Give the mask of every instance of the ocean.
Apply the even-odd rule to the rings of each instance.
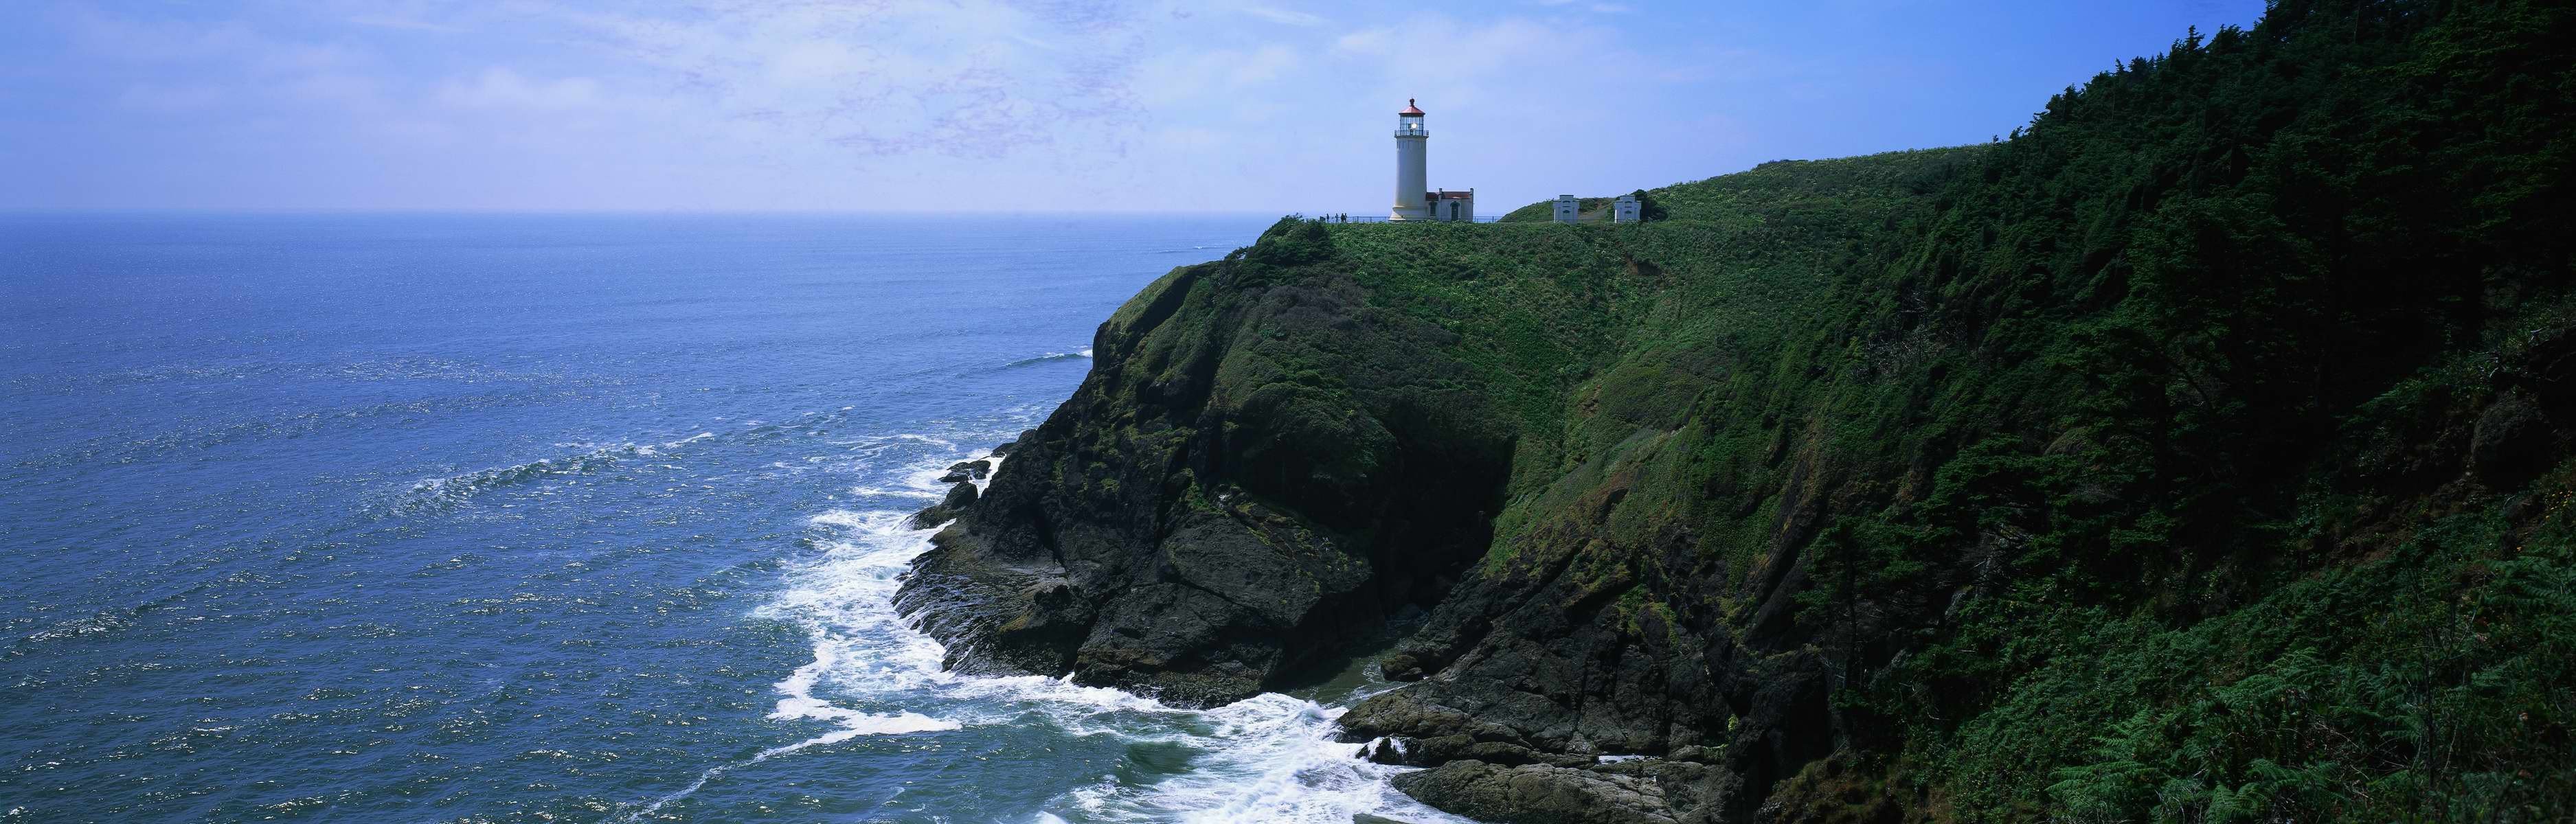
[[[1120,302],[1171,267],[1213,259],[1250,240],[1271,217],[833,216],[93,213],[0,215],[0,360],[10,427],[0,442],[0,643],[0,822],[452,821],[1330,822],[1371,811],[1420,822],[1457,821],[1408,802],[1330,733],[1339,708],[1384,685],[1361,670],[1315,690],[1197,711],[1046,676],[972,678],[940,671],[941,648],[895,616],[888,600],[928,536],[902,520],[938,496],[937,474],[1038,423],[1086,374],[1093,330]]]

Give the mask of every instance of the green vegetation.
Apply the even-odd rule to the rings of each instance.
[[[1383,663],[1397,677],[1441,676],[1372,699],[1341,719],[1353,734],[1413,739],[1421,790],[1469,805],[1527,790],[1574,810],[1615,772],[1577,769],[1601,751],[1667,756],[1614,774],[1680,820],[2024,821],[2565,820],[2576,800],[2576,253],[2576,7],[2535,1],[2279,0],[2256,27],[2188,38],[2054,97],[2028,127],[1995,144],[1764,166],[1645,192],[1655,221],[1554,226],[1541,203],[1492,225],[1333,224],[1286,218],[1224,261],[1176,270],[1104,325],[1093,374],[920,566],[907,592],[985,586],[976,614],[929,624],[952,643],[1030,669],[1220,701],[1268,688],[1411,604],[1438,607]]]
[[[1648,221],[1675,220],[1712,222],[1733,226],[1757,225],[1770,215],[1815,210],[1887,209],[1899,206],[1898,201],[1928,194],[1961,166],[1975,163],[1987,147],[1972,146],[1938,149],[1897,151],[1858,157],[1808,161],[1782,160],[1764,163],[1748,171],[1636,192]],[[1552,201],[1540,201],[1508,212],[1500,222],[1549,222],[1552,217]],[[1586,221],[1603,213],[1613,197],[1579,197],[1580,210]]]
[[[1638,644],[1725,636],[1765,654],[1799,656],[1833,687],[1831,729],[1785,730],[1842,742],[1835,768],[1909,817],[1976,820],[2549,820],[2576,805],[2576,465],[2565,460],[2576,425],[2576,330],[2568,290],[2576,256],[2576,11],[2557,3],[2277,2],[2257,27],[2198,34],[2056,96],[2030,126],[1997,144],[1794,163],[1648,191],[1664,219],[1637,226],[1550,226],[1541,202],[1488,226],[1282,225],[1270,237],[1311,232],[1307,268],[1348,274],[1378,307],[1435,324],[1519,430],[1505,507],[1475,585],[1511,604],[1572,573]],[[1757,608],[1780,590],[1796,596],[1788,621]]]

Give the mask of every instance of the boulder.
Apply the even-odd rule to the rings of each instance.
[[[924,509],[914,515],[911,520],[912,529],[925,529],[952,520],[977,501],[979,492],[972,483],[956,482],[946,494],[940,503]]]
[[[1480,741],[1468,735],[1454,734],[1418,739],[1387,739],[1392,748],[1382,744],[1370,759],[1380,762],[1416,766],[1434,766],[1457,760],[1471,760],[1500,765],[1545,764],[1557,766],[1585,766],[1595,762],[1595,756],[1544,752],[1519,744],[1502,741]],[[1396,760],[1386,760],[1390,754]]]
[[[1394,787],[1425,803],[1448,812],[1500,824],[1675,824],[1676,818],[1658,779],[1630,770],[1613,771],[1538,765],[1505,766],[1472,760],[1463,760],[1393,778]]]

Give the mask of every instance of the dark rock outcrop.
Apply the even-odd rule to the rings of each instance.
[[[978,459],[958,462],[948,467],[948,471],[937,480],[941,483],[958,483],[973,480],[983,480],[989,477],[994,462],[988,459]],[[996,455],[1003,454],[997,447]]]
[[[1498,824],[1679,824],[1707,820],[1696,801],[1720,775],[1714,769],[1690,763],[1628,762],[1581,767],[1537,765],[1508,766],[1460,759],[1429,770],[1397,776],[1393,782],[1398,789],[1438,808]]]
[[[967,511],[979,498],[979,491],[974,484],[958,480],[944,496],[941,502],[918,512],[910,520],[913,529],[924,529],[950,521]]]
[[[1020,439],[981,500],[936,537],[897,600],[953,651],[952,666],[1057,673],[1188,702],[1228,702],[1283,683],[1399,610],[1434,604],[1486,545],[1509,453],[1510,433],[1464,385],[1446,333],[1435,325],[1371,308],[1348,276],[1326,270],[1264,283],[1246,275],[1294,269],[1296,238],[1266,238],[1251,253],[1266,265],[1213,264],[1177,270],[1141,293],[1100,328],[1091,377],[1041,426]]]

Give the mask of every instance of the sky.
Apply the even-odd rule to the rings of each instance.
[[[600,211],[879,211],[1383,213],[1392,200],[1394,114],[1413,98],[1428,112],[1430,186],[1475,190],[1488,215],[1559,194],[1602,195],[1736,172],[1771,159],[1820,158],[1987,141],[2027,123],[2049,96],[2133,56],[2160,52],[2192,26],[2251,25],[2261,0],[1959,0],[1325,2],[1021,0],[14,0],[0,29],[0,208]]]

